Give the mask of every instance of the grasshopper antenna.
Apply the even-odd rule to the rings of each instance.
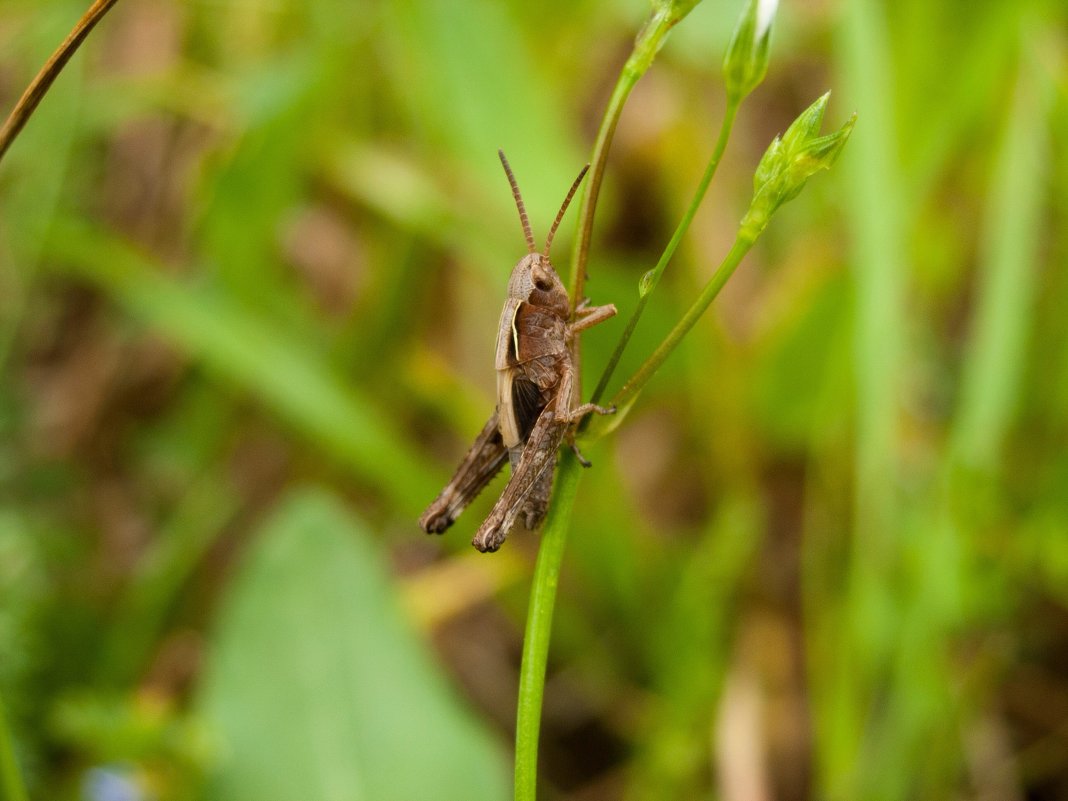
[[[555,219],[549,232],[543,254],[547,259],[554,236],[561,221],[580,184],[588,170],[590,165],[586,164],[582,169],[572,185]]]
[[[535,244],[528,217],[516,180],[504,153],[500,148],[498,154],[507,176],[511,187],[513,196],[518,209],[521,221],[528,246],[528,253],[535,253]]]

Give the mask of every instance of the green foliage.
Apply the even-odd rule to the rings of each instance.
[[[508,793],[503,750],[455,700],[401,619],[382,557],[365,531],[336,500],[320,492],[303,491],[281,502],[272,519],[266,523],[234,579],[221,611],[212,654],[206,667],[201,712],[218,736],[219,765],[207,797],[230,801],[281,801],[298,797],[350,799],[500,799]]]
[[[856,120],[855,113],[842,127],[830,134],[820,137],[819,133],[830,94],[826,93],[799,115],[782,136],[774,139],[757,166],[754,175],[754,198],[741,224],[742,237],[754,239],[761,233],[776,210],[784,203],[796,198],[810,177],[819,171],[829,169],[839,157],[851,133]]]
[[[342,385],[336,375],[287,334],[213,293],[201,291],[170,281],[121,242],[109,239],[89,227],[60,228],[54,238],[54,255],[71,268],[83,270],[91,280],[102,282],[134,313],[165,334],[226,380],[249,388],[273,408],[305,430],[326,451],[347,462],[400,503],[408,502],[413,509],[433,486],[422,477],[417,457],[354,387]]]
[[[738,102],[753,91],[763,80],[767,72],[772,24],[770,20],[762,26],[758,16],[761,3],[756,0],[747,0],[741,16],[729,43],[724,59],[723,70],[725,89],[729,102]]]
[[[1068,794],[1064,663],[1068,614],[1068,114],[1064,76],[1068,11],[1054,1],[782,3],[770,50],[750,49],[742,87],[768,57],[766,76],[739,107],[704,205],[692,206],[727,110],[722,56],[756,4],[607,2],[200,2],[119,3],[75,57],[0,165],[0,664],[0,771],[8,795],[79,801],[114,779],[162,801],[286,794],[286,798],[382,798],[388,775],[418,798],[506,797],[521,634],[539,536],[518,530],[493,558],[469,553],[467,541],[500,484],[492,485],[442,539],[422,536],[414,523],[493,408],[492,342],[508,271],[525,249],[495,149],[509,153],[536,229],[544,232],[573,174],[614,133],[587,242],[566,221],[553,254],[562,273],[573,236],[582,295],[619,306],[619,318],[582,335],[587,398],[636,306],[642,317],[602,394],[610,399],[689,310],[726,254],[750,200],[760,156],[811,100],[831,88],[830,120],[859,119],[837,164],[779,210],[715,302],[642,389],[612,437],[588,442],[556,598],[540,727],[539,792],[543,797],[596,799],[721,798],[839,799],[1054,798]],[[6,109],[85,7],[79,0],[0,3],[0,104]],[[619,112],[598,137],[605,108]]]

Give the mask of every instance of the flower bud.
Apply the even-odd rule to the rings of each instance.
[[[652,0],[652,7],[650,15],[636,36],[634,48],[624,70],[635,81],[649,69],[653,60],[665,42],[668,34],[675,25],[688,15],[701,0]]]
[[[672,24],[675,24],[689,14],[701,0],[653,0],[653,5],[655,9],[662,12],[670,19]]]
[[[728,99],[737,104],[763,80],[767,69],[771,25],[779,0],[747,0],[733,33],[724,60],[723,70]]]
[[[809,178],[818,171],[829,168],[836,161],[851,133],[856,119],[855,112],[839,130],[824,136],[818,136],[830,92],[818,99],[795,120],[781,138],[776,137],[768,148],[757,167],[754,177],[754,197],[742,222],[742,235],[752,241],[758,236],[779,206],[797,196]]]
[[[782,138],[786,147],[791,148],[796,147],[799,143],[818,135],[822,124],[827,104],[830,97],[829,90],[803,111],[787,129]]]

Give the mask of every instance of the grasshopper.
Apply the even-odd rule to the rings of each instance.
[[[529,252],[513,267],[498,329],[496,345],[497,407],[447,485],[419,519],[420,527],[428,533],[443,533],[508,461],[512,475],[486,520],[480,526],[471,543],[481,552],[494,552],[500,547],[517,518],[522,518],[528,530],[536,529],[545,517],[550,498],[557,451],[566,438],[584,466],[590,466],[578,452],[573,439],[573,425],[589,413],[609,414],[615,411],[592,404],[574,404],[575,372],[571,344],[578,333],[617,314],[614,305],[590,306],[585,300],[572,311],[568,295],[548,256],[553,237],[589,166],[584,167],[573,183],[551,227],[543,250],[538,253],[518,184],[503,151],[498,151],[516,203]]]

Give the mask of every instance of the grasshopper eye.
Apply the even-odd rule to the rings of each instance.
[[[531,278],[536,288],[541,291],[546,292],[550,291],[554,286],[552,267],[537,261],[536,263],[532,265],[531,274]]]

